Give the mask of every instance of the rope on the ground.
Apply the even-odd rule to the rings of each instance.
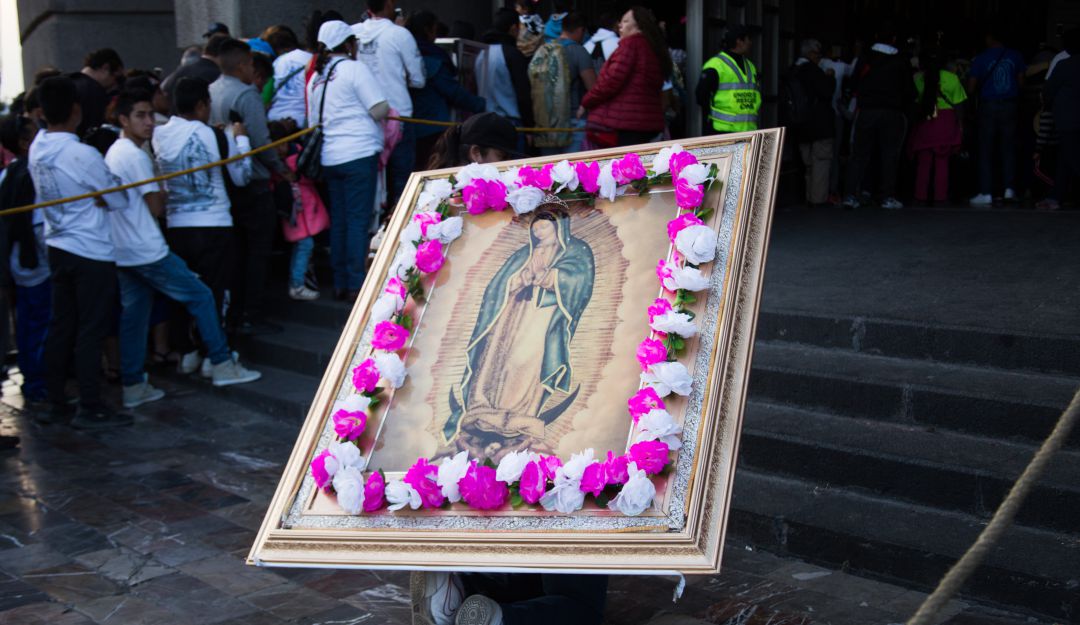
[[[587,128],[563,127],[552,127],[548,128],[540,127],[515,127],[516,132],[533,133],[554,133],[577,132],[585,132]],[[461,122],[441,121],[421,119],[407,117],[389,116],[388,119],[394,120],[406,123],[444,127],[453,127],[461,124]]]
[[[986,557],[1012,523],[1019,509],[1055,453],[1062,447],[1080,416],[1080,390],[1078,390],[1071,402],[1059,419],[1051,434],[1043,443],[975,542],[942,579],[932,594],[927,597],[914,615],[907,621],[907,625],[929,625],[936,615],[961,588],[970,576]]]
[[[303,129],[282,138],[251,150],[247,152],[203,165],[161,175],[148,179],[98,191],[12,208],[0,211],[0,217],[15,214],[31,211],[40,208],[45,208],[64,203],[99,197],[107,194],[119,192],[147,184],[168,180],[185,175],[229,164],[295,140],[313,131],[315,126]]]

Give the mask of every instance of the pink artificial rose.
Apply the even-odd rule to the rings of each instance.
[[[629,451],[630,459],[636,463],[639,469],[643,470],[649,475],[654,475],[660,473],[668,463],[670,450],[667,444],[662,441],[656,440],[654,441],[643,441],[633,444]]]
[[[500,508],[504,506],[509,496],[509,490],[507,484],[496,479],[496,469],[480,465],[474,460],[463,478],[457,483],[463,500],[471,507],[478,510],[491,510]]]
[[[335,458],[328,449],[324,449],[321,453],[314,458],[310,464],[311,474],[316,484],[319,489],[324,489],[329,487],[331,483],[331,477],[325,467],[325,463],[328,458]]]
[[[562,466],[562,462],[557,456],[541,456],[540,464],[545,480],[554,480],[557,469]]]
[[[403,301],[407,299],[408,292],[405,284],[399,277],[392,277],[387,281],[384,292],[388,294],[399,298]]]
[[[423,242],[417,247],[416,258],[416,265],[419,270],[424,273],[435,273],[441,268],[445,261],[443,253],[443,247],[442,242],[436,239]]]
[[[656,270],[656,274],[662,285],[666,279],[671,277],[673,275],[672,268],[663,258],[658,263]]]
[[[656,317],[662,316],[673,310],[671,303],[666,298],[657,298],[654,302],[654,304],[648,307],[647,311],[650,325],[652,324]]]
[[[440,213],[433,211],[428,212],[422,212],[415,215],[413,220],[419,223],[422,235],[426,237],[429,226],[442,222],[442,216]]]
[[[403,348],[409,336],[409,331],[400,325],[391,321],[383,321],[375,326],[371,343],[375,349],[387,351],[397,351]]]
[[[612,485],[617,485],[626,483],[629,479],[628,466],[631,459],[626,455],[615,456],[610,450],[607,454],[607,458],[604,464],[607,482]]]
[[[605,469],[605,465],[599,462],[594,462],[586,467],[583,473],[580,484],[580,490],[586,493],[590,493],[595,497],[599,496],[607,485],[607,477]]]
[[[503,182],[497,181],[487,181],[485,189],[486,204],[489,209],[497,211],[505,210],[508,204],[506,198],[507,194],[507,190]]]
[[[675,190],[676,202],[679,207],[683,209],[694,209],[700,206],[704,199],[704,189],[703,185],[692,184],[683,178],[678,178],[675,184]]]
[[[436,508],[441,506],[445,500],[442,490],[436,480],[439,466],[431,464],[424,458],[420,458],[406,473],[402,481],[410,485],[419,493],[424,508]]]
[[[705,223],[692,213],[685,213],[667,223],[667,231],[670,241],[674,243],[678,234],[686,228],[692,225],[702,225]]]
[[[643,371],[648,369],[651,365],[666,361],[668,356],[667,349],[662,341],[655,339],[647,338],[640,343],[637,349],[636,354],[637,359]]]
[[[677,179],[681,171],[687,166],[698,163],[698,159],[691,153],[687,151],[683,151],[672,154],[669,160],[669,171],[673,179]]]
[[[525,467],[521,475],[519,483],[519,491],[523,501],[529,504],[536,504],[545,493],[547,482],[542,467],[536,462],[530,462]]]
[[[353,441],[360,437],[365,430],[367,417],[366,412],[358,411],[349,411],[341,409],[334,413],[332,417],[335,433],[342,439],[348,441]]]
[[[517,180],[520,186],[530,186],[547,191],[553,184],[551,174],[554,164],[547,164],[542,169],[537,170],[529,166],[523,166],[519,169]]]
[[[598,179],[600,171],[600,167],[599,163],[594,161],[589,163],[582,162],[578,162],[574,164],[575,171],[582,189],[588,193],[597,193],[599,189],[599,184]]]
[[[482,179],[474,179],[462,189],[462,200],[469,214],[476,215],[484,213],[487,209],[487,181]]]
[[[635,180],[646,177],[646,171],[639,156],[635,153],[631,153],[626,155],[621,159],[614,161],[612,165],[612,173],[617,183],[621,185],[628,184]]]
[[[364,488],[364,493],[363,512],[374,512],[382,508],[386,504],[384,495],[385,489],[385,480],[382,474],[378,471],[374,471],[369,475]]]
[[[643,416],[655,409],[666,409],[665,404],[656,392],[653,387],[647,386],[636,392],[628,401],[628,408],[635,424]]]
[[[369,358],[353,369],[353,375],[352,379],[354,386],[359,393],[370,393],[375,389],[380,378],[380,374],[373,358]]]

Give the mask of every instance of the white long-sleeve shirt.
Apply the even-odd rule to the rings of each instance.
[[[92,147],[81,143],[73,133],[40,131],[29,149],[29,168],[39,203],[119,186],[120,182],[110,171],[100,153]],[[57,248],[81,257],[104,262],[114,262],[114,249],[110,234],[110,225],[105,211],[124,209],[128,202],[123,192],[99,196],[107,205],[101,208],[93,198],[62,203],[45,209],[45,240],[47,246]]]
[[[231,207],[220,166],[177,177],[166,181],[166,217],[168,228],[197,227],[232,227]],[[202,122],[173,116],[167,124],[156,129],[152,141],[158,168],[163,175],[220,160],[221,156],[214,130]],[[238,187],[247,185],[251,177],[250,157],[226,165],[230,178]],[[250,150],[250,141],[244,136],[234,138],[227,131],[228,157]]]
[[[414,38],[410,32],[387,19],[373,18],[354,25],[352,29],[359,42],[358,60],[362,61],[371,71],[387,96],[389,106],[405,117],[412,116],[413,108],[408,89],[422,89],[426,82],[422,59]]]

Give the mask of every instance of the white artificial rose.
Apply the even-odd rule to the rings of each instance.
[[[329,451],[337,460],[341,469],[352,467],[362,470],[366,467],[366,462],[357,446],[350,442],[344,442],[334,441],[328,447]]]
[[[683,431],[682,427],[675,422],[671,414],[663,409],[654,409],[639,419],[639,432],[635,438],[635,442],[659,440],[668,445],[669,449],[676,450],[681,448],[681,435]]]
[[[528,463],[539,459],[536,453],[525,451],[518,451],[506,454],[500,461],[496,470],[496,480],[510,484],[520,480],[521,475]]]
[[[365,480],[360,470],[355,467],[345,467],[334,475],[332,483],[337,496],[338,503],[348,514],[359,514],[363,508]]]
[[[513,209],[515,213],[520,215],[530,213],[536,209],[544,201],[545,193],[541,190],[531,186],[524,186],[526,187],[517,188],[509,192],[506,199]]]
[[[403,361],[396,353],[379,351],[372,356],[381,378],[392,388],[396,389],[401,387],[404,383],[406,376],[406,368]]]
[[[473,179],[482,179],[491,181],[500,180],[500,175],[498,169],[492,165],[488,164],[472,163],[462,168],[456,175],[456,188],[461,189],[470,183]]]
[[[421,508],[422,501],[420,495],[411,485],[407,484],[400,480],[396,480],[388,483],[385,488],[384,493],[388,503],[388,509],[392,511],[397,511],[407,506],[414,510]]]
[[[672,155],[683,151],[682,145],[676,144],[674,146],[662,148],[654,158],[651,164],[654,175],[664,174],[669,172],[670,159]]]
[[[648,371],[642,373],[640,377],[642,383],[652,387],[661,399],[674,392],[679,395],[688,396],[692,389],[692,379],[684,364],[677,362],[659,362],[650,366]]]
[[[350,412],[366,412],[370,406],[371,398],[360,394],[352,394],[343,401],[340,405],[340,409]]]
[[[463,451],[450,458],[444,458],[438,469],[436,481],[440,487],[443,495],[452,503],[460,502],[461,498],[458,482],[464,477],[469,468],[470,463],[467,451]]]
[[[420,223],[415,220],[411,220],[407,226],[402,231],[399,240],[402,244],[410,244],[414,245],[423,239],[422,229]]]
[[[418,200],[418,206],[421,211],[436,210],[439,204],[453,193],[453,187],[447,179],[432,180],[427,182]]]
[[[595,453],[593,448],[588,448],[582,452],[572,455],[570,460],[557,470],[556,475],[557,480],[560,474],[571,480],[580,481],[586,468],[595,461]]]
[[[674,334],[685,338],[689,338],[695,335],[697,331],[697,327],[688,314],[672,310],[654,318],[650,325],[653,330],[667,334]]]
[[[408,271],[415,267],[417,248],[412,242],[402,242],[396,255],[391,265],[389,273],[391,277],[396,277],[404,279]]]
[[[384,321],[390,320],[399,310],[396,302],[399,298],[393,295],[384,293],[376,301],[372,306],[371,317],[371,322],[373,326]]]
[[[575,168],[570,164],[568,160],[563,160],[556,164],[551,171],[551,177],[554,182],[558,184],[555,190],[556,193],[564,189],[575,191],[579,183]]]
[[[580,480],[575,481],[566,479],[561,480],[557,479],[554,487],[542,496],[539,502],[545,510],[550,511],[554,510],[564,514],[571,514],[582,508],[585,498],[585,493],[580,490]]]
[[[672,291],[682,289],[693,292],[702,290],[708,287],[708,280],[699,269],[690,267],[671,267],[672,275],[663,280],[665,288]]]
[[[438,223],[432,224],[428,226],[428,238],[432,240],[438,239],[443,245],[447,245],[461,236],[463,227],[463,219],[459,216],[455,216],[444,219]]]
[[[390,298],[394,306],[395,312],[399,312],[403,310],[406,302],[405,298],[408,294],[402,296],[399,289],[397,288],[392,289],[385,286],[378,299],[386,297]]]
[[[505,170],[501,172],[499,178],[507,189],[509,191],[518,187],[518,180],[519,168],[516,167]]]
[[[679,173],[678,178],[686,181],[692,185],[702,185],[709,179],[709,167],[700,163],[696,163],[684,167]]]
[[[608,508],[617,510],[626,516],[636,516],[647,510],[655,497],[656,492],[654,484],[647,476],[644,470],[639,470],[635,462],[631,462],[628,467],[629,480],[621,488],[619,493],[609,504]]]
[[[613,202],[617,194],[618,186],[612,172],[612,167],[613,163],[609,161],[601,166],[597,181],[598,183],[598,195],[603,198]]]
[[[718,243],[718,234],[709,227],[702,225],[691,225],[681,230],[676,236],[675,245],[677,250],[685,257],[687,261],[695,265],[699,265],[714,260]]]

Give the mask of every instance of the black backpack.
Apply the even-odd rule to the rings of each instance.
[[[809,121],[811,107],[813,103],[813,99],[807,91],[798,75],[798,66],[791,66],[781,79],[780,100],[780,112],[782,125],[790,127],[800,127]]]

